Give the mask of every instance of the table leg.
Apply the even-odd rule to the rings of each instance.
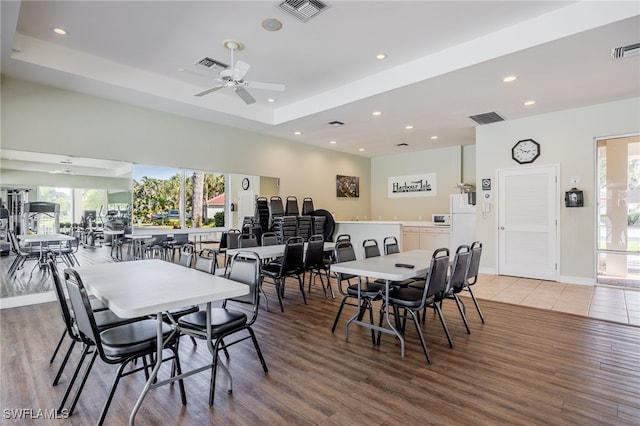
[[[361,277],[358,277],[358,310],[354,316],[347,321],[345,328],[345,340],[348,341],[349,335],[349,326],[353,323],[381,332],[394,335],[396,337],[400,340],[401,348],[401,356],[405,357],[405,342],[403,337],[399,332],[392,324],[389,315],[388,303],[389,297],[389,290],[390,284],[389,280],[386,280],[385,285],[385,314],[387,323],[390,328],[380,327],[357,319],[361,309],[361,294],[360,290],[361,286]]]

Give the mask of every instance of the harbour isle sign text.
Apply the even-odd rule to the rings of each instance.
[[[425,173],[427,174],[390,177],[388,179],[388,198],[413,197],[437,196],[436,183],[436,173]]]

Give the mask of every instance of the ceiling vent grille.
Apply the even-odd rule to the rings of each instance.
[[[194,65],[198,67],[202,67],[214,72],[219,72],[228,68],[230,66],[226,64],[208,57],[204,57]]]
[[[611,55],[613,59],[618,59],[631,56],[638,55],[640,54],[640,43],[637,43],[629,45],[620,47],[612,49]]]
[[[328,5],[318,0],[286,0],[279,4],[279,8],[290,14],[302,22],[307,22],[328,7]]]
[[[497,122],[505,120],[499,114],[495,112],[489,112],[481,114],[470,116],[468,117],[473,120],[477,123],[481,125]]]

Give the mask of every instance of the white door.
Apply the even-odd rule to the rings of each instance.
[[[498,217],[499,249],[499,274],[550,280],[557,280],[557,255],[558,251],[557,222],[559,193],[557,187],[558,166],[548,166],[546,167],[531,167],[499,171],[499,213]]]

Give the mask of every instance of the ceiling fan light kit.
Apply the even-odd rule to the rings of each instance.
[[[232,88],[237,95],[247,104],[252,104],[256,102],[255,98],[245,89],[252,88],[267,90],[282,91],[286,88],[284,84],[252,81],[245,81],[244,77],[251,67],[248,63],[241,61],[234,62],[234,52],[238,50],[244,50],[244,45],[240,42],[232,39],[223,41],[223,46],[231,51],[231,59],[230,66],[219,73],[219,78],[216,79],[220,84],[195,94],[196,97],[201,97],[209,94],[224,88]]]

